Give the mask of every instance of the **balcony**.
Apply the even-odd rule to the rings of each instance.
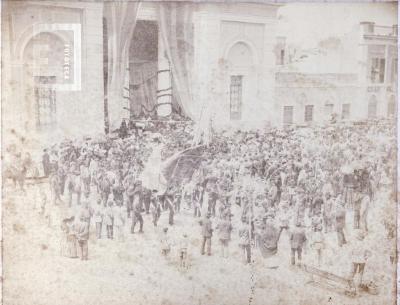
[[[377,25],[376,26],[374,22],[361,22],[360,24],[362,33],[364,38],[367,39],[377,38],[378,39],[387,39],[396,40],[398,35],[398,29],[397,25],[387,26],[383,26]]]
[[[397,25],[389,26],[379,26],[375,25],[374,28],[374,33],[372,34],[379,36],[390,36],[397,37]]]

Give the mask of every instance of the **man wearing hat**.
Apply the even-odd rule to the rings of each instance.
[[[114,200],[117,206],[122,206],[124,197],[123,195],[124,193],[124,188],[122,184],[119,179],[116,179],[113,184],[112,187],[113,200]]]
[[[50,156],[47,151],[47,149],[44,149],[43,151],[42,160],[42,164],[45,178],[46,176],[47,178],[50,172]]]
[[[165,195],[164,198],[164,207],[169,210],[169,221],[168,219],[169,225],[173,225],[174,223],[174,213],[175,215],[173,202],[174,198],[173,188],[171,185],[167,190]]]
[[[60,184],[60,180],[59,176],[55,173],[54,172],[50,174],[50,178],[49,178],[51,193],[53,206],[57,204],[57,202],[62,203],[61,196],[60,198],[61,193]]]
[[[83,215],[82,217],[78,218],[74,225],[74,230],[76,233],[76,238],[77,238],[81,256],[81,260],[88,260],[88,249],[89,229],[89,224],[85,219]]]
[[[89,208],[89,203],[87,200],[83,200],[81,205],[79,209],[79,217],[84,219],[84,221],[88,222],[90,228],[90,222],[91,216],[93,215],[93,211],[90,206]]]
[[[344,230],[346,222],[346,215],[345,202],[341,194],[339,194],[335,202],[335,211],[336,229],[339,247],[342,247],[343,244],[346,244],[346,239],[344,234]]]
[[[156,227],[161,214],[161,208],[158,196],[158,191],[156,190],[152,190],[151,194],[150,203],[150,209],[152,216],[152,220],[154,227]]]
[[[179,246],[179,251],[180,257],[179,255],[180,261],[180,267],[183,268],[187,268],[188,266],[188,254],[189,242],[188,235],[185,233],[184,232],[181,241],[180,239]]]
[[[68,176],[68,199],[69,207],[73,206],[72,205],[72,199],[74,192],[76,195],[76,201],[77,205],[80,205],[81,193],[81,186],[79,174],[79,171],[74,170],[74,165],[72,164],[71,163],[70,172]]]
[[[104,207],[106,207],[110,193],[111,193],[111,183],[109,179],[106,174],[104,174],[100,181],[99,189],[100,189],[101,196],[103,203]]]
[[[193,204],[194,210],[194,217],[199,217],[201,216],[201,212],[203,199],[203,189],[200,183],[197,183],[193,192],[193,194],[192,198],[194,202]]]
[[[365,236],[364,232],[358,228],[355,232],[355,239],[352,243],[352,248],[351,252],[352,262],[351,278],[354,280],[356,274],[359,273],[359,278],[356,287],[361,287],[362,285],[363,276],[367,259],[368,259],[371,254],[367,247],[367,245],[364,240]]]
[[[221,216],[222,218],[217,225],[216,228],[218,232],[218,235],[221,247],[221,257],[226,258],[229,256],[229,243],[231,239],[231,232],[233,228],[231,223],[230,216],[230,211],[226,211],[228,212],[224,212]]]
[[[207,253],[210,257],[211,253],[211,240],[213,231],[211,217],[211,212],[207,212],[206,217],[201,221],[200,222],[201,227],[202,225],[202,229],[201,233],[203,238],[202,241],[201,250],[201,254],[204,255],[205,253],[205,247],[207,243]]]
[[[344,170],[345,172],[343,175],[342,181],[343,185],[342,184],[343,190],[343,198],[348,208],[353,208],[353,198],[354,190],[356,182],[356,178],[354,174],[354,171],[349,167]]]
[[[296,226],[293,230],[290,235],[291,255],[291,265],[295,265],[295,256],[297,252],[298,263],[296,264],[301,265],[302,255],[302,250],[303,246],[306,241],[306,239],[305,230],[301,227],[301,223],[297,221]]]
[[[101,206],[101,201],[100,197],[97,201],[97,204],[93,207],[94,213],[93,211],[95,226],[96,224],[96,235],[97,239],[101,239],[102,227],[103,220],[104,214],[104,209],[102,205]]]
[[[251,233],[250,235],[251,228],[249,224],[248,217],[245,216],[241,218],[241,226],[240,226],[238,231],[239,239],[239,246],[242,250],[243,256],[243,261],[250,264],[251,262]]]
[[[130,218],[131,216],[131,212],[133,209],[133,198],[135,191],[135,186],[133,172],[129,173],[127,177],[125,178],[124,183],[126,191],[127,199],[127,217]]]
[[[143,233],[143,218],[141,214],[142,212],[143,207],[142,202],[142,194],[140,191],[136,191],[138,192],[135,192],[133,202],[133,215],[131,228],[131,232],[133,235],[135,227],[138,222],[140,226],[139,233]]]
[[[109,239],[113,239],[113,234],[114,216],[113,203],[111,200],[108,202],[108,206],[105,208],[104,215],[104,222],[106,226],[107,232],[107,238]]]

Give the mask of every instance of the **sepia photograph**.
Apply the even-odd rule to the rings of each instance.
[[[187,1],[73,0],[1,0],[1,296],[3,305],[393,305],[397,305],[397,223],[398,1],[247,1],[199,0]]]

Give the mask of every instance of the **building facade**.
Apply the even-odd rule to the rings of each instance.
[[[279,5],[212,3],[194,4],[192,23],[193,34],[189,43],[193,49],[191,79],[192,99],[190,107],[194,120],[210,119],[215,128],[258,128],[296,124],[322,123],[335,114],[338,119],[349,120],[393,116],[396,112],[397,90],[397,26],[383,28],[367,21],[359,24],[341,39],[322,42],[321,47],[322,52],[299,61],[293,59],[284,38],[277,35]],[[3,10],[3,117],[6,128],[53,137],[61,135],[92,134],[104,131],[105,103],[105,63],[107,51],[105,44],[109,36],[115,34],[108,32],[103,13],[103,3],[95,1],[6,1]],[[138,10],[137,19],[128,54],[128,70],[123,100],[108,101],[108,109],[115,129],[122,119],[145,113],[156,105],[158,114],[163,116],[171,113],[171,104],[177,99],[171,65],[165,43],[161,37],[158,10],[159,4],[155,2],[143,2]]]
[[[277,72],[275,76],[276,80],[275,95],[276,106],[275,113],[280,113],[280,125],[323,123],[329,120],[334,116],[337,120],[360,120],[378,118],[396,117],[397,85],[397,24],[391,27],[383,26],[378,26],[371,22],[362,22],[341,39],[331,39],[320,44],[322,52],[311,55],[302,62],[292,62],[287,58],[289,51],[286,46],[284,38],[278,38],[276,52]]]
[[[2,97],[4,133],[13,129],[27,135],[35,134],[56,139],[59,135],[72,136],[86,130],[97,132],[103,131],[103,93],[102,44],[102,4],[93,2],[51,1],[8,1],[3,4],[2,21],[2,54],[3,58],[2,83],[3,92]]]

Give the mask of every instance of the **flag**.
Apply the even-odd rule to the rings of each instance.
[[[200,166],[204,159],[203,154],[205,146],[201,145],[187,149],[176,154],[171,157],[163,163],[161,170],[161,175],[160,179],[164,180],[166,184],[165,186],[166,188],[173,183],[181,184],[186,180],[191,180],[194,173]]]

